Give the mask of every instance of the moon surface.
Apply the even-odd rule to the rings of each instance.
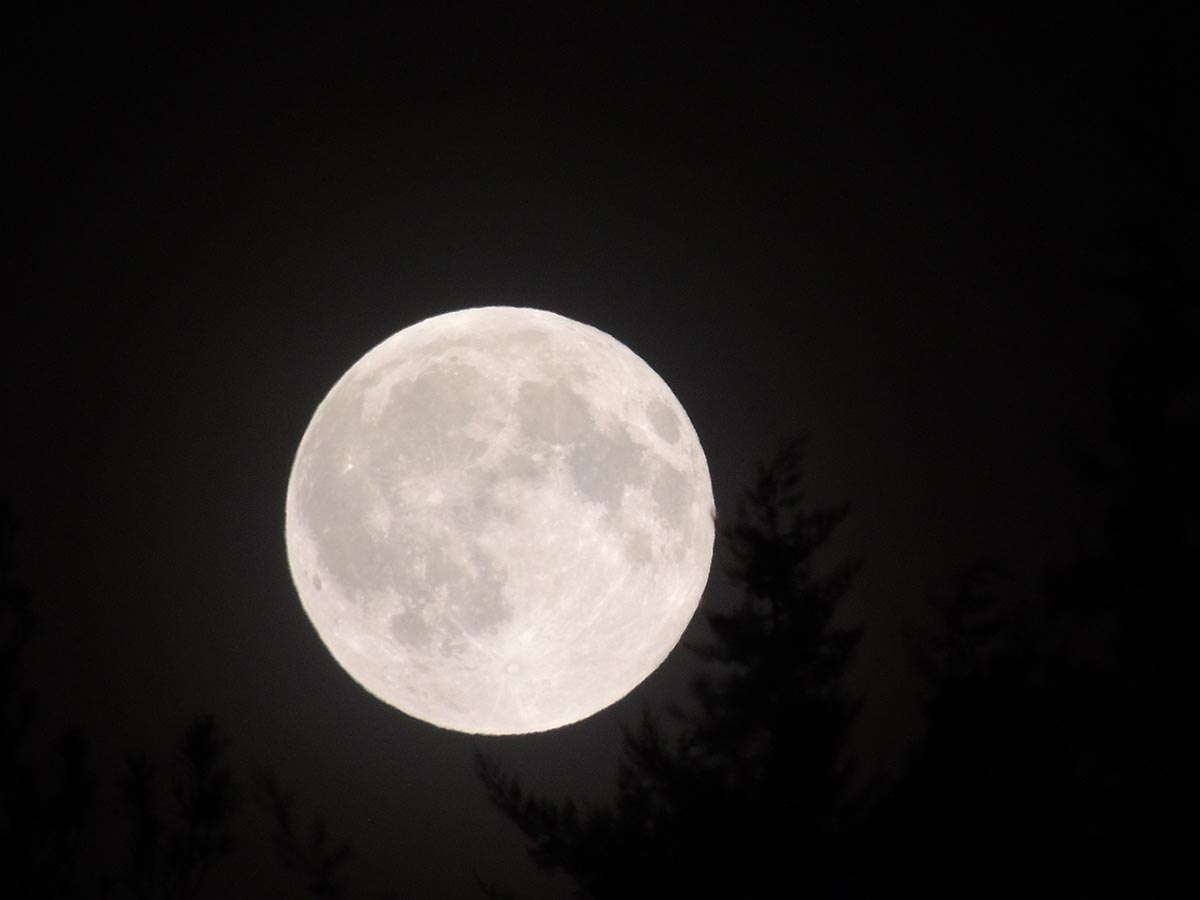
[[[714,540],[713,494],[706,459],[693,426],[672,391],[641,358],[610,336],[590,326],[535,308],[485,307],[439,315],[400,331],[371,350],[348,370],[319,405],[299,445],[286,492],[286,542],[291,573],[304,608],[332,655],[366,690],[405,713],[442,727],[473,733],[512,734],[547,730],[581,720],[619,700],[650,674],[675,646],[697,607],[709,574]]]

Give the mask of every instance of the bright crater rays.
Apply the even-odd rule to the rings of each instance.
[[[320,404],[300,444],[287,488],[286,535],[290,568],[304,608],[333,656],[364,687],[387,703],[435,725],[475,733],[520,733],[545,730],[581,720],[620,699],[651,673],[674,647],[697,606],[708,576],[714,538],[712,490],[705,456],[685,411],[659,375],[624,345],[593,328],[542,310],[491,307],[459,311],[422,321],[381,343],[351,367]]]

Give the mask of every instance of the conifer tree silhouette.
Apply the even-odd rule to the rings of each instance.
[[[804,441],[790,440],[768,465],[761,466],[732,526],[722,532],[732,554],[731,577],[742,587],[742,598],[733,610],[705,612],[714,638],[697,652],[712,665],[693,687],[698,712],[676,712],[676,721],[665,726],[647,711],[638,727],[627,731],[612,805],[586,809],[533,796],[491,759],[479,754],[476,767],[492,802],[526,834],[533,858],[545,868],[562,870],[575,880],[581,895],[588,898],[784,896],[827,882],[835,865],[836,828],[850,773],[845,741],[857,708],[845,696],[842,679],[861,632],[831,624],[837,606],[849,589],[858,563],[846,562],[818,575],[815,558],[847,511],[845,507],[808,511],[802,485]]]
[[[344,868],[351,855],[350,845],[344,842],[334,843],[330,841],[325,821],[319,817],[313,818],[307,839],[301,833],[296,823],[294,791],[284,787],[274,773],[263,769],[254,776],[258,802],[265,808],[273,822],[273,842],[278,860],[285,870],[297,873],[303,879],[312,895],[327,900],[339,900],[346,894],[342,881]]]
[[[223,760],[228,741],[219,734],[212,716],[197,716],[188,727],[180,746],[179,769],[174,781],[172,802],[163,805],[158,797],[157,768],[144,753],[129,753],[120,786],[132,821],[128,860],[123,870],[106,882],[106,895],[147,900],[162,898],[188,898],[200,896],[211,870],[229,854],[232,847],[231,824],[236,805],[237,790],[233,777]]]
[[[1200,342],[1200,314],[1191,300],[1198,290],[1168,258],[1147,252],[1154,263],[1121,287],[1131,299],[1108,379],[1108,439],[1078,456],[1082,473],[1095,489],[1101,512],[1097,526],[1074,558],[1051,567],[1039,589],[1023,593],[1006,584],[994,566],[974,566],[959,576],[950,594],[933,598],[942,626],[914,646],[915,657],[930,686],[926,735],[875,825],[890,821],[875,841],[897,868],[908,866],[905,883],[924,893],[1008,897],[1034,877],[1045,890],[1168,893],[1188,852],[1182,822],[1193,816],[1199,738],[1187,710],[1200,689],[1192,626],[1195,598],[1200,597],[1200,482],[1193,470],[1200,453],[1200,370],[1193,361]],[[913,862],[933,848],[937,862],[917,869]]]
[[[209,714],[193,717],[167,766],[143,752],[128,752],[115,781],[115,798],[92,764],[91,740],[79,727],[66,728],[47,750],[34,727],[35,695],[26,683],[25,656],[38,624],[33,594],[18,576],[14,551],[17,521],[9,505],[0,498],[0,874],[0,896],[21,900],[104,898],[110,900],[175,900],[216,896],[212,874],[233,852],[241,781],[225,759],[230,741]],[[270,815],[277,859],[285,870],[300,870],[309,894],[329,899],[348,896],[342,883],[350,845],[328,841],[323,820],[316,818],[307,842],[293,829],[291,792],[282,791],[270,770],[260,769],[256,781],[259,799]]]

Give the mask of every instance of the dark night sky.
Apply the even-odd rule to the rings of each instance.
[[[352,361],[386,336],[431,314],[497,303],[545,308],[606,330],[646,359],[677,392],[707,450],[719,511],[730,518],[756,464],[792,431],[810,433],[809,480],[815,501],[853,505],[832,551],[865,559],[849,614],[867,625],[852,682],[865,698],[859,750],[867,759],[889,759],[913,731],[916,684],[904,663],[903,623],[919,621],[923,596],[980,553],[1010,558],[1030,577],[1040,562],[1071,549],[1086,497],[1073,483],[1064,443],[1099,433],[1101,378],[1115,318],[1097,286],[1106,234],[1140,190],[1130,159],[1153,22],[1112,13],[864,13],[857,4],[818,4],[785,14],[725,19],[662,12],[627,15],[462,7],[425,20],[402,14],[229,18],[205,12],[115,21],[109,12],[42,14],[6,29],[10,237],[6,259],[4,488],[23,525],[18,556],[42,617],[31,664],[46,729],[78,718],[112,762],[126,746],[165,752],[194,713],[210,710],[233,740],[234,761],[273,763],[357,850],[352,884],[389,883],[404,897],[472,896],[472,870],[540,896],[564,896],[568,884],[541,879],[513,828],[488,806],[470,765],[473,747],[486,747],[543,791],[602,796],[612,782],[621,723],[684,693],[693,662],[681,651],[630,698],[585,722],[547,735],[482,740],[439,730],[383,706],[340,672],[309,626],[289,581],[283,542],[283,498],[292,455],[318,401]],[[706,602],[718,603],[733,590],[715,570]]]

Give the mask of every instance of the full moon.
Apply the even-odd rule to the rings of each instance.
[[[602,331],[549,312],[528,308],[484,307],[439,315],[404,329],[376,346],[350,368],[320,403],[299,445],[287,486],[286,543],[291,573],[305,611],[336,661],[369,692],[403,712],[438,726],[471,733],[511,734],[543,731],[576,722],[614,703],[643,681],[674,648],[697,607],[712,563],[715,515],[709,470],[697,434],[671,389],[638,355]]]

